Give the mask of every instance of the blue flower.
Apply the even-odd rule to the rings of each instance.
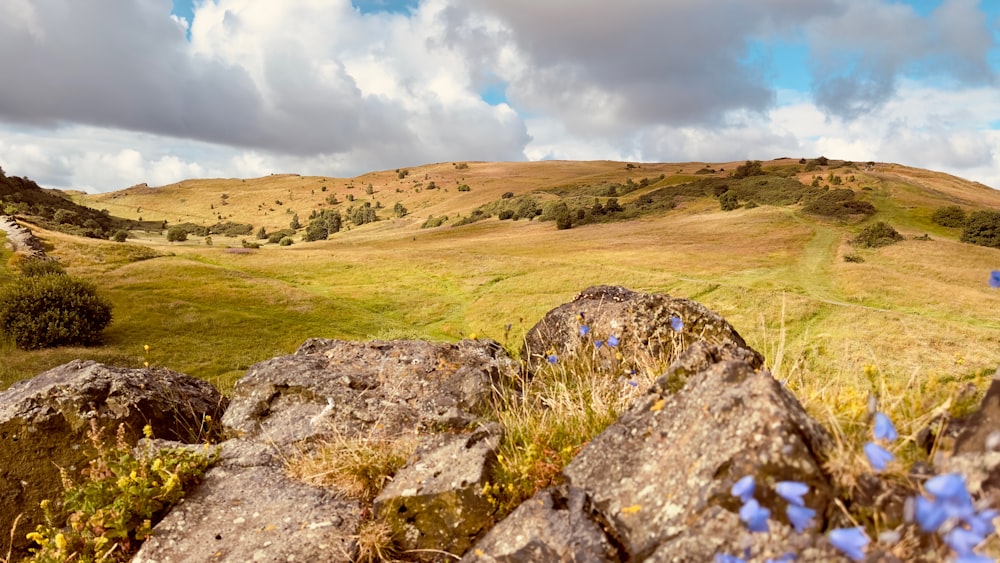
[[[801,534],[806,529],[812,526],[812,521],[816,514],[815,510],[806,507],[793,504],[789,504],[786,509],[786,513],[790,522],[791,522],[797,533]]]
[[[684,329],[684,324],[680,317],[676,316],[672,316],[670,320],[671,328],[676,332],[680,332]]]
[[[948,516],[966,519],[975,516],[975,510],[970,496],[967,490],[964,477],[956,472],[937,476],[930,479],[925,483],[925,489],[935,497],[935,501],[941,505]]]
[[[579,328],[579,332],[580,336],[586,336],[589,334],[590,330],[589,326],[585,325],[581,325]]]
[[[984,541],[984,537],[971,531],[961,527],[955,527],[943,536],[943,540],[959,555],[971,555],[975,547]]]
[[[873,442],[868,442],[863,447],[864,452],[873,468],[878,472],[884,470],[887,464],[895,459],[893,455],[881,446]]]
[[[809,486],[803,483],[795,481],[778,481],[775,486],[775,492],[782,498],[792,505],[796,505],[802,507],[806,505],[801,497],[809,491]]]
[[[731,489],[731,493],[732,495],[740,498],[741,502],[745,503],[752,498],[755,488],[755,482],[753,476],[749,475],[742,478],[733,485]]]
[[[638,386],[638,384],[637,382],[633,380],[630,380],[627,382],[629,386],[636,387]]]
[[[875,440],[881,440],[894,441],[898,439],[898,434],[891,420],[884,414],[878,411],[875,415],[874,436]]]
[[[614,335],[612,335],[608,337],[607,342],[608,346],[614,347],[618,345],[620,341],[619,338]]]
[[[550,364],[554,364],[558,362],[558,356],[554,354],[550,354],[547,359],[547,360]]]
[[[965,519],[965,521],[969,526],[972,531],[985,537],[995,533],[995,528],[992,522],[997,516],[998,512],[992,509],[988,509],[980,512]]]
[[[984,556],[973,553],[969,554],[960,556],[954,560],[954,563],[995,563],[995,560],[991,557]]]
[[[601,340],[595,340],[594,343],[595,348],[600,348],[603,346],[604,342]]]
[[[714,563],[746,563],[745,559],[733,555],[727,554],[716,554],[714,558]]]
[[[754,532],[768,532],[768,520],[770,516],[770,510],[760,506],[755,499],[751,498],[744,503],[739,512],[740,519],[745,522],[749,531]]]
[[[991,275],[989,281],[989,285],[994,288],[1000,288],[1000,271],[995,270],[991,272]]]
[[[871,541],[860,526],[852,528],[841,528],[830,531],[828,536],[831,543],[836,549],[843,553],[848,557],[856,561],[864,560],[864,548]]]
[[[917,496],[915,504],[915,519],[922,530],[927,533],[932,533],[936,532],[947,518],[947,513],[941,503],[932,501],[922,496]]]
[[[796,560],[797,556],[793,553],[789,552],[784,554],[776,559],[767,559],[765,563],[788,563]]]

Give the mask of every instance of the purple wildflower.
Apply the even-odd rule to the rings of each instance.
[[[607,342],[608,346],[614,347],[618,345],[620,341],[618,337],[614,335],[612,335],[608,337]]]
[[[740,498],[741,502],[745,503],[752,498],[755,488],[755,482],[753,476],[747,475],[739,480],[732,486],[731,491],[732,495]]]
[[[745,522],[749,531],[754,532],[768,532],[768,520],[770,516],[770,510],[761,506],[756,499],[751,498],[744,503],[739,512],[740,519]]]
[[[989,281],[989,285],[993,288],[1000,288],[1000,270],[993,270],[991,274]]]
[[[579,328],[579,332],[580,336],[584,337],[588,335],[590,331],[590,330],[589,326],[585,325],[581,325]]]
[[[800,534],[805,530],[812,526],[816,511],[806,507],[793,504],[789,504],[786,509],[786,515],[798,534]]]
[[[680,317],[676,316],[672,316],[670,320],[671,328],[676,332],[680,332],[684,329],[684,324]]]
[[[875,440],[886,440],[891,442],[898,439],[898,434],[891,420],[884,414],[878,411],[875,415],[874,436]]]
[[[848,557],[856,561],[860,561],[864,559],[864,548],[871,541],[860,526],[852,528],[843,528],[832,530],[828,536],[830,541],[833,546]]]
[[[550,364],[554,364],[558,362],[558,356],[554,354],[550,354],[547,359],[547,360]]]
[[[874,468],[876,472],[884,470],[887,464],[895,459],[893,454],[892,454],[879,445],[873,442],[868,442],[863,447],[864,452],[873,468]]]
[[[809,486],[803,483],[795,481],[778,481],[775,486],[775,492],[782,498],[792,505],[796,505],[802,507],[806,505],[801,497],[809,491]]]

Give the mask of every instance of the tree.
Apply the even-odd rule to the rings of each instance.
[[[400,202],[397,202],[394,206],[393,211],[396,216],[400,218],[405,217],[408,212],[407,208]]]
[[[318,218],[310,222],[306,229],[306,232],[303,239],[307,242],[328,239],[329,233],[326,220]]]
[[[83,344],[92,344],[100,341],[101,332],[112,320],[112,308],[110,303],[98,295],[94,285],[58,272],[36,276],[20,276],[14,281],[0,288],[0,332],[13,339],[18,348],[29,350],[62,345]]]
[[[166,237],[168,242],[182,242],[187,240],[188,233],[183,227],[177,226],[171,226],[167,231]]]
[[[757,160],[752,161],[748,160],[742,165],[738,166],[736,170],[732,175],[735,180],[752,176],[762,175],[764,174],[761,161]]]
[[[298,214],[294,214],[289,226],[291,229],[295,230],[300,229],[302,225],[301,225]]]

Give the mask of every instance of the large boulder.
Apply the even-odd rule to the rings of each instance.
[[[763,365],[763,357],[751,348],[731,325],[721,316],[696,302],[663,294],[637,292],[618,286],[595,286],[582,291],[571,301],[548,312],[526,335],[522,356],[532,368],[551,353],[561,354],[579,346],[582,340],[607,342],[613,336],[620,341],[619,348],[625,356],[667,364],[676,359],[685,348],[698,341],[719,344],[729,342],[750,352],[750,365],[755,368]],[[586,326],[590,331],[584,339],[580,333],[581,326]]]
[[[293,355],[275,358],[254,365],[234,387],[231,405],[223,419],[224,426],[230,432],[243,437],[265,439],[280,446],[317,439],[330,435],[347,436],[376,435],[393,437],[405,433],[420,434],[449,429],[458,430],[475,423],[488,410],[494,385],[509,372],[512,362],[500,346],[489,340],[467,340],[454,344],[419,341],[386,341],[352,342],[311,338]]]
[[[758,557],[778,557],[790,548],[819,560],[836,558],[821,536],[795,535],[785,515],[786,502],[773,491],[777,481],[799,481],[811,487],[804,500],[817,511],[816,525],[821,528],[834,496],[829,477],[822,468],[821,453],[833,444],[824,429],[806,414],[797,400],[765,370],[754,369],[745,349],[728,342],[722,346],[701,343],[684,352],[652,389],[650,394],[600,435],[593,439],[563,471],[566,486],[582,499],[571,503],[555,503],[552,491],[543,491],[530,501],[529,509],[519,510],[500,523],[467,555],[467,560],[532,561],[536,554],[557,555],[559,560],[709,561],[718,553],[743,554],[747,546]],[[742,503],[729,492],[735,482],[747,475],[756,477],[756,499],[772,512],[772,533],[749,535],[737,516]],[[680,370],[689,372],[682,390],[672,393],[668,381]],[[597,528],[605,530],[605,541],[574,542],[576,537],[592,537]],[[553,534],[553,518],[569,534]],[[616,547],[609,555],[607,545]]]
[[[67,469],[73,477],[96,454],[87,437],[92,425],[112,436],[119,425],[123,426],[125,439],[133,444],[141,438],[144,425],[150,425],[156,435],[181,442],[192,443],[213,439],[211,420],[220,420],[228,401],[207,382],[165,369],[131,369],[110,367],[90,361],[74,361],[29,379],[17,382],[0,394],[0,507],[0,530],[10,530],[16,517],[23,514],[18,533],[14,533],[14,550],[27,548],[24,532],[44,522],[39,504],[42,499],[59,499],[63,494],[59,468]]]
[[[502,436],[500,425],[492,424],[480,428],[470,434],[445,434],[426,442],[374,500],[374,512],[380,517],[395,523],[395,528],[403,530],[402,549],[420,551],[429,550],[463,554],[490,524],[495,507],[484,493]]]
[[[254,561],[306,561],[345,562],[353,561],[357,550],[357,535],[364,511],[360,502],[290,479],[274,449],[263,444],[230,439],[221,445],[218,463],[207,473],[203,482],[189,494],[159,523],[133,559],[134,563],[191,563],[211,561],[240,563]]]

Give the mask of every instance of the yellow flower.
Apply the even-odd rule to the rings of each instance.
[[[149,362],[148,361],[144,362],[144,368],[149,368]]]
[[[159,471],[162,466],[162,459],[160,458],[155,458],[151,466],[152,471]]]
[[[152,439],[153,437],[153,431],[151,425],[148,424],[143,427],[143,435],[148,439]]]
[[[470,340],[471,339],[476,339],[477,337],[477,333],[474,332],[469,335]]]
[[[37,532],[31,532],[26,535],[26,539],[33,542],[37,543],[44,546],[44,540],[45,540],[44,536],[40,533],[36,531]]]
[[[65,551],[67,544],[64,534],[59,533],[54,537],[56,547],[60,551]]]
[[[145,344],[144,347],[144,351],[148,353],[150,349],[150,346],[147,344]]]

